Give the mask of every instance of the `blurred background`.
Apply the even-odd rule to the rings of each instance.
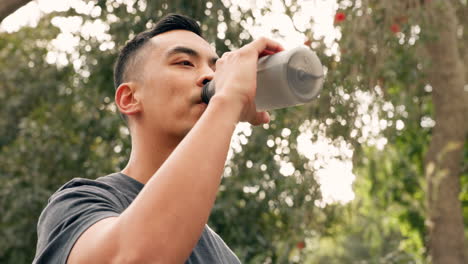
[[[81,0],[1,0],[0,9],[0,235],[0,263],[31,263],[35,252],[37,219],[49,196],[63,184],[74,177],[95,178],[120,170],[126,164],[130,151],[130,133],[116,111],[112,78],[113,64],[120,47],[137,33],[152,27],[159,18],[172,12],[188,15],[200,22],[205,37],[220,54],[236,49],[260,36],[272,37],[288,48],[305,45],[315,51],[322,61],[326,75],[323,89],[318,99],[306,105],[271,111],[272,122],[256,128],[244,123],[239,124],[233,137],[222,183],[209,223],[245,263],[468,263],[468,161],[468,9],[466,0],[400,0],[388,1],[366,0],[232,0],[213,1]]]

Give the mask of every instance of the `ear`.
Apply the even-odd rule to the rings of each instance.
[[[134,115],[142,111],[141,103],[135,95],[135,83],[122,83],[117,89],[115,95],[115,100],[116,104],[120,111],[122,113],[126,115]]]

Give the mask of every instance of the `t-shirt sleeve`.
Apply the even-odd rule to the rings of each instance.
[[[72,248],[76,241],[85,230],[98,221],[109,217],[118,216],[124,209],[120,201],[112,192],[109,188],[104,185],[82,185],[74,186],[64,186],[51,197],[46,207],[41,214],[37,225],[38,241],[36,251],[36,255],[33,262],[35,264],[50,263],[65,264]]]

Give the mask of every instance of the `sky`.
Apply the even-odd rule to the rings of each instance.
[[[334,27],[333,22],[337,6],[335,0],[305,0],[299,1],[302,7],[292,20],[284,14],[281,1],[273,0],[273,12],[262,16],[257,10],[266,4],[264,0],[232,0],[231,3],[245,9],[252,9],[255,17],[255,24],[247,29],[254,38],[262,36],[274,38],[281,43],[287,50],[301,45],[306,41],[306,37],[296,31],[292,23],[299,29],[304,28],[313,18],[314,22],[314,38],[324,37],[324,41],[330,54],[337,52],[338,46],[333,42],[341,36],[339,30]],[[345,142],[333,141],[326,137],[324,132],[318,124],[307,120],[302,127],[303,131],[296,140],[298,144],[298,151],[303,155],[311,159],[311,166],[317,170],[316,179],[320,183],[323,199],[315,203],[320,206],[336,202],[344,204],[355,198],[352,185],[356,177],[352,171],[352,148]],[[84,24],[76,18],[69,19],[61,18],[56,18],[51,22],[62,31],[53,42],[54,49],[49,52],[46,59],[49,63],[60,65],[71,63],[78,69],[81,63],[77,56],[72,62],[67,60],[65,54],[73,54],[79,39],[73,34],[79,32],[84,35],[100,37],[103,44],[101,50],[116,48],[106,32],[108,28],[104,23],[96,22],[92,24]],[[79,0],[35,0],[22,7],[6,18],[0,25],[0,31],[13,32],[24,26],[35,26],[41,15],[54,11],[64,11],[73,6],[78,12],[93,15],[100,11],[94,7],[92,2],[85,3]],[[368,132],[370,140],[374,140],[379,149],[385,145],[386,139],[378,136],[380,122],[375,113],[363,113]],[[242,143],[251,132],[251,128],[249,124],[242,123],[238,125],[231,143],[230,157],[236,148],[241,148]],[[291,163],[285,160],[277,160],[281,165],[280,173],[287,177],[294,176],[295,169]],[[279,151],[285,151],[287,144],[281,138],[267,143],[268,147],[276,146]],[[279,39],[274,37],[271,32],[274,27],[285,38]],[[371,99],[363,95],[363,104],[369,104]],[[318,133],[318,139],[313,142],[311,132]],[[285,138],[290,132],[286,127],[283,131]]]

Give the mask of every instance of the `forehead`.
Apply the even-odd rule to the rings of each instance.
[[[201,37],[194,33],[190,31],[184,30],[173,30],[158,35],[152,38],[150,41],[152,45],[152,54],[157,56],[161,56],[173,48],[177,46],[184,46],[193,49],[198,52],[201,56],[208,57],[218,57],[212,46],[205,40]]]

